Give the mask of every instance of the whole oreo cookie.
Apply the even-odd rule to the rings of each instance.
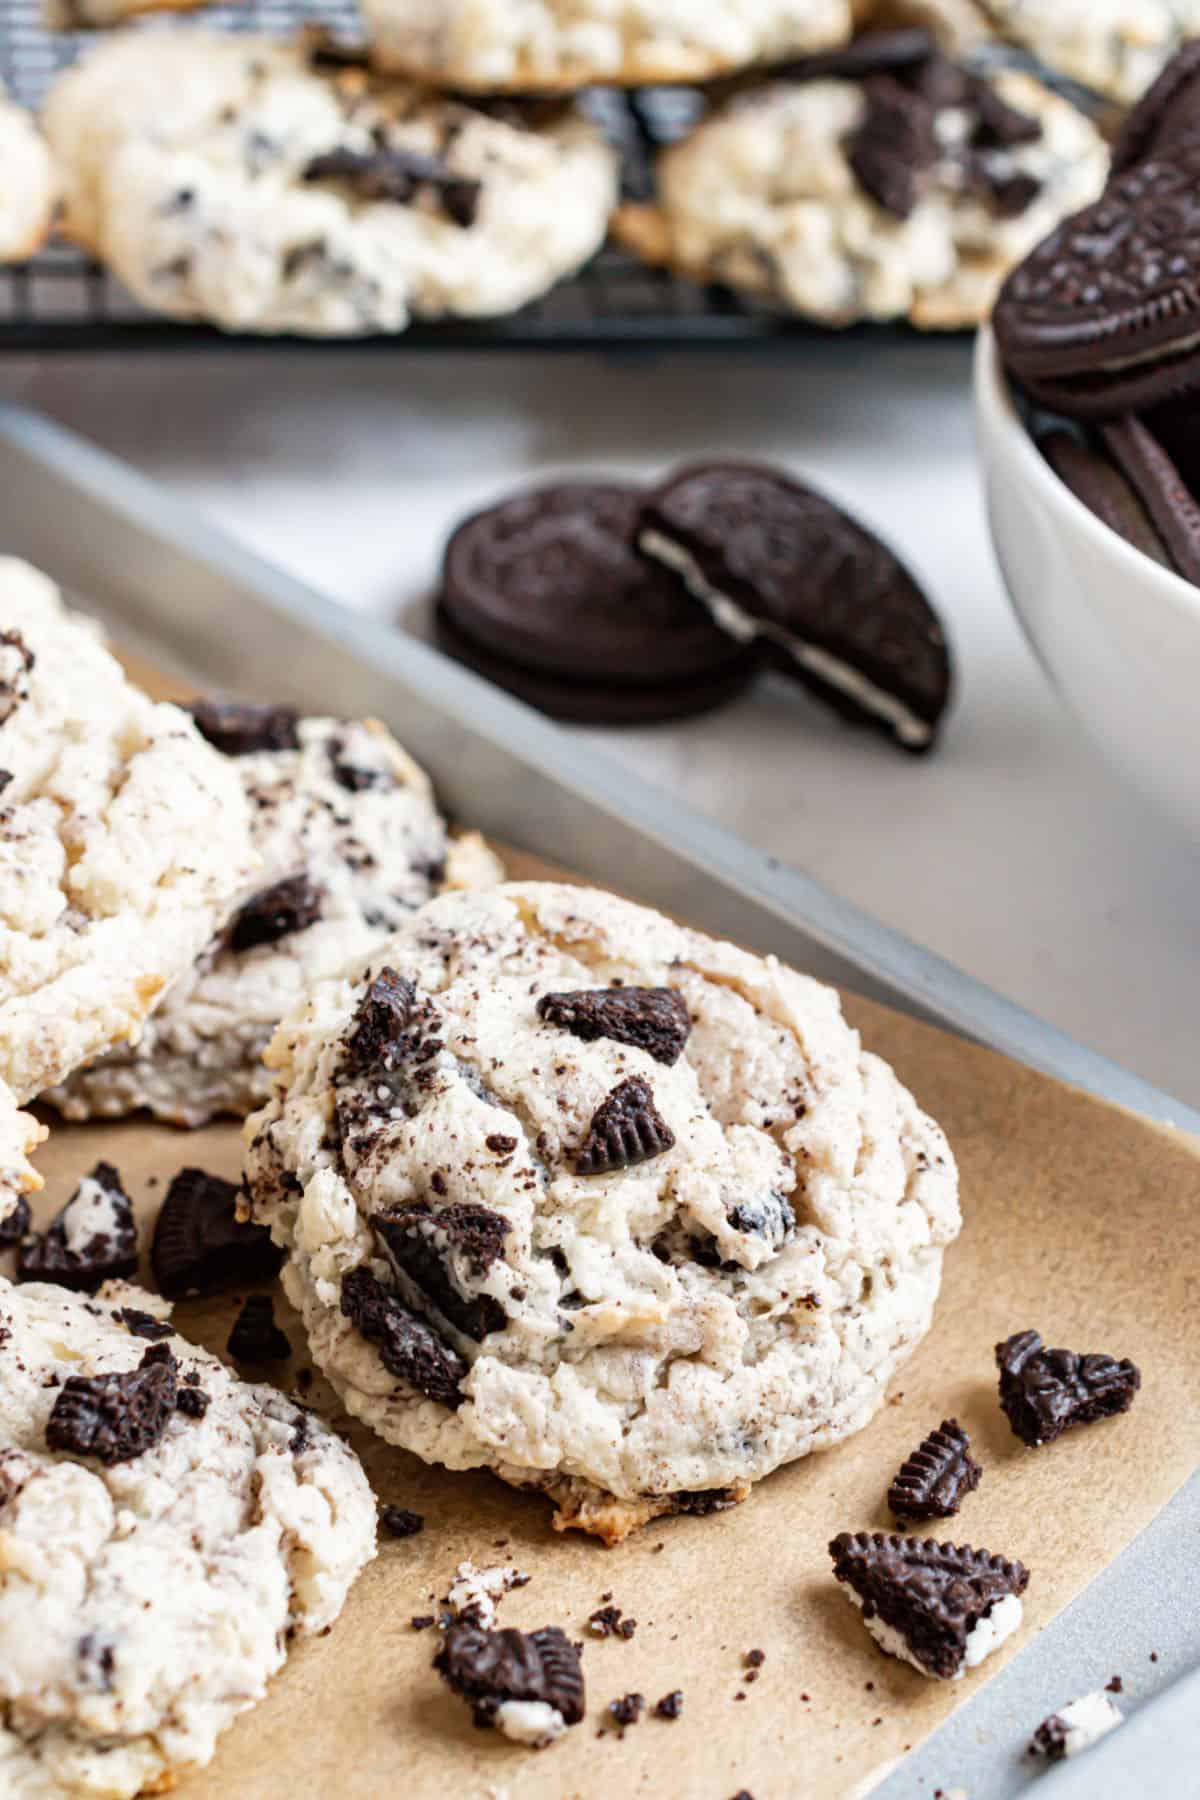
[[[1171,146],[1170,154],[1137,163],[1120,173],[1097,202],[1065,220],[1005,282],[994,313],[995,334],[1006,364],[1037,400],[1068,417],[1089,420],[1115,417],[1192,393],[1200,386],[1200,138]]]
[[[672,569],[732,639],[763,649],[780,670],[797,678],[848,720],[882,729],[909,752],[931,749],[952,688],[951,661],[941,623],[910,573],[886,546],[822,495],[775,470],[750,464],[710,463],[683,469],[646,500],[638,540],[645,554]]]
[[[672,577],[638,556],[633,539],[644,495],[637,487],[594,483],[571,483],[524,491],[468,519],[453,534],[445,552],[441,606],[458,632],[482,650],[527,670],[568,681],[628,688],[677,686],[696,677],[725,676],[732,662],[730,643]]]
[[[627,685],[615,680],[596,682],[576,681],[528,668],[495,653],[463,631],[443,596],[436,607],[434,620],[437,645],[450,657],[554,719],[581,725],[638,726],[672,722],[710,711],[740,695],[749,685],[761,666],[756,653],[726,643],[724,668],[681,682]]]

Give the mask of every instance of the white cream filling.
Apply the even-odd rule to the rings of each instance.
[[[119,1224],[114,1197],[93,1177],[86,1177],[80,1183],[77,1192],[65,1209],[62,1222],[65,1248],[72,1254],[82,1255],[94,1237],[115,1238]]]
[[[537,1748],[544,1747],[562,1736],[567,1728],[561,1713],[547,1702],[511,1700],[501,1703],[494,1716],[495,1727],[511,1740]]]
[[[717,626],[744,644],[760,636],[776,644],[802,667],[870,713],[889,724],[903,744],[913,747],[925,747],[933,737],[932,728],[894,695],[889,694],[847,664],[826,651],[808,643],[770,621],[758,619],[709,583],[695,559],[683,548],[655,529],[639,533],[639,548],[679,574],[692,596],[703,602]]]
[[[1023,1620],[1023,1606],[1017,1595],[1006,1595],[992,1605],[988,1613],[979,1619],[966,1638],[962,1662],[951,1679],[959,1680],[966,1670],[976,1667],[1015,1633]],[[867,1630],[886,1653],[907,1662],[924,1676],[936,1679],[930,1670],[915,1657],[902,1633],[876,1615],[863,1618]],[[851,1586],[846,1585],[844,1591],[853,1604],[862,1611],[864,1602]]]
[[[1062,1753],[1063,1757],[1072,1757],[1086,1750],[1124,1722],[1124,1716],[1105,1691],[1095,1691],[1059,1709],[1054,1716],[1065,1729]]]

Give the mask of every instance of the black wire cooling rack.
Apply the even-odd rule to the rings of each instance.
[[[350,342],[416,349],[592,349],[617,350],[751,346],[815,336],[819,330],[739,299],[726,289],[697,286],[645,267],[611,244],[578,276],[519,313],[499,320],[451,320],[413,325],[400,336]],[[148,313],[99,265],[66,243],[51,243],[26,265],[0,269],[0,350],[74,350],[203,347],[281,343],[294,347],[300,339],[236,338],[212,329],[158,318]],[[55,72],[88,48],[89,34],[49,33],[42,22],[42,0],[0,0],[0,76],[13,98],[36,109]],[[624,150],[626,190],[638,196],[648,191],[653,151],[679,132],[690,102],[687,95],[663,89],[629,96],[600,92],[588,98]],[[353,0],[243,0],[202,14],[205,26],[285,34],[307,24],[320,24],[352,42],[360,36]]]

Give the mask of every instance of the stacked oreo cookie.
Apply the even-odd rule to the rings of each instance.
[[[652,490],[617,484],[571,483],[521,492],[466,520],[447,545],[435,615],[438,641],[456,659],[554,717],[584,724],[654,724],[703,712],[738,694],[769,667],[795,679],[849,721],[874,726],[910,752],[932,747],[950,694],[952,665],[938,617],[909,571],[875,536],[817,492],[775,469],[749,464],[712,463],[681,469]]]
[[[1051,464],[1076,495],[1126,540],[1189,580],[1200,584],[1200,434],[1195,417],[1200,374],[1200,42],[1179,52],[1128,118],[1115,147],[1111,179],[1101,199],[1060,224],[1007,280],[994,314],[995,335],[1008,370],[1033,405],[1033,430]]]

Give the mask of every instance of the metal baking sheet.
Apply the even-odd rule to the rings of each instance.
[[[381,716],[429,769],[449,809],[490,833],[602,881],[618,875],[623,889],[708,928],[999,1050],[1048,1075],[1200,1136],[1200,1115],[1001,997],[794,870],[761,853],[573,741],[555,726],[392,627],[351,614],[242,548],[156,485],[47,419],[18,408],[0,406],[0,548],[34,561],[105,617],[124,644],[211,687],[263,693],[310,708]],[[972,1800],[1011,1800],[1037,1778],[1037,1766],[1019,1754],[1031,1721],[1109,1678],[1115,1667],[1129,1676],[1129,1706],[1150,1710],[1067,1774],[1053,1776],[1061,1798],[1129,1795],[1133,1767],[1151,1791],[1200,1794],[1200,1573],[1190,1549],[1200,1531],[1200,1479],[1195,1478],[1147,1532],[1064,1614],[875,1791],[888,1800],[965,1787]]]

